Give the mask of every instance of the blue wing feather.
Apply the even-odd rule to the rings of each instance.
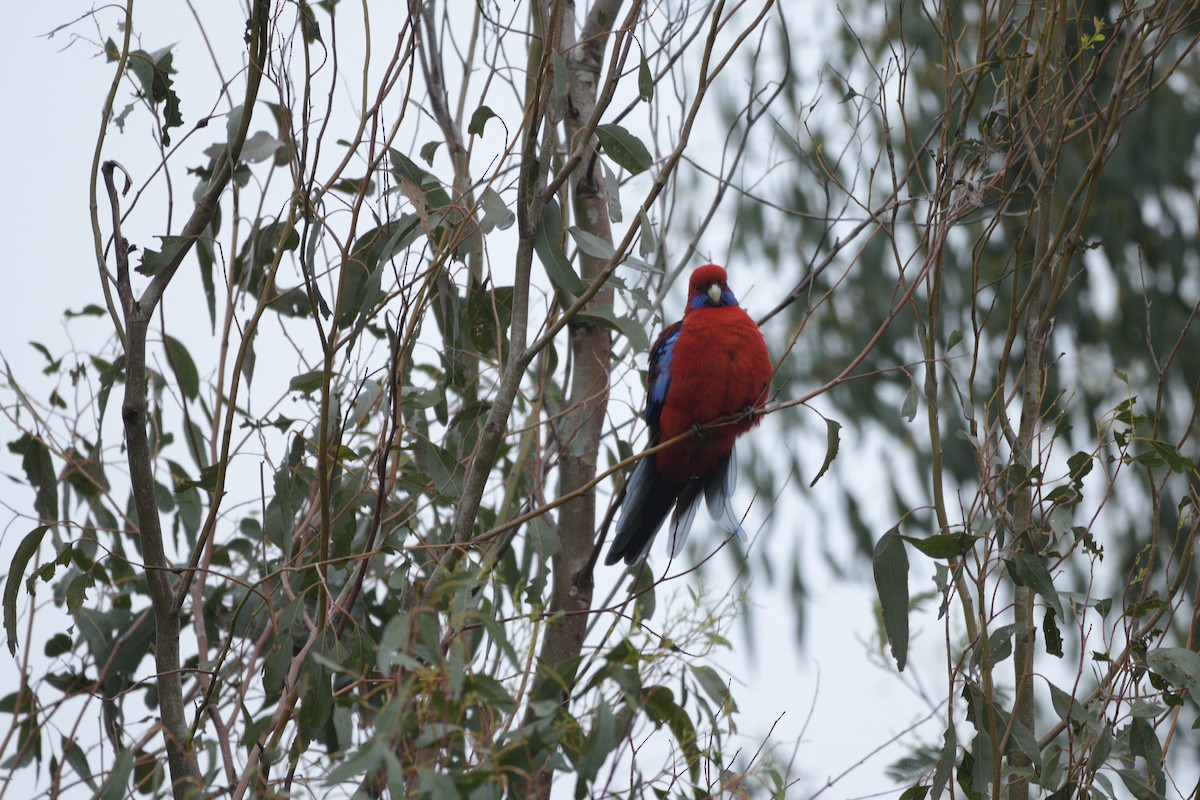
[[[645,417],[650,430],[650,445],[657,444],[660,416],[670,384],[670,372],[674,348],[679,336],[682,324],[680,320],[664,330],[651,348],[647,382],[647,394]]]

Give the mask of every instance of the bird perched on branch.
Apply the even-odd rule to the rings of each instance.
[[[745,540],[746,536],[730,501],[736,481],[735,439],[759,422],[760,417],[751,413],[766,402],[773,370],[765,341],[755,322],[747,315],[728,286],[726,270],[713,264],[697,268],[689,278],[687,306],[682,320],[666,328],[651,348],[645,413],[650,448],[686,433],[692,436],[638,462],[629,479],[614,540],[604,562],[610,565],[622,560],[631,565],[644,558],[669,511],[673,510],[668,550],[672,558],[681,551],[701,501],[705,498],[710,516],[727,531]],[[716,420],[741,414],[740,418],[712,428],[701,427]]]

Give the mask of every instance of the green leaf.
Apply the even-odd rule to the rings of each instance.
[[[366,774],[372,774],[379,770],[384,764],[384,751],[385,745],[382,739],[372,737],[364,745],[349,758],[333,767],[329,774],[325,785],[330,786],[343,783],[356,776]]]
[[[654,253],[657,245],[656,237],[648,216],[644,211],[639,211],[639,242],[638,251],[640,256],[647,257]]]
[[[1068,458],[1068,465],[1070,472],[1071,479],[1077,490],[1081,487],[1082,481],[1091,471],[1094,463],[1092,454],[1086,452],[1080,451]]]
[[[453,780],[447,775],[438,771],[432,767],[421,767],[419,775],[419,785],[422,797],[431,800],[461,800],[462,796],[459,792]]]
[[[620,199],[620,185],[616,174],[604,159],[599,160],[602,173],[609,220],[617,224],[623,222],[623,212]]]
[[[1017,626],[1010,624],[995,629],[988,635],[987,652],[990,665],[994,666],[1003,662],[1013,653],[1012,637]],[[980,665],[984,650],[980,647],[975,647],[970,663],[973,669]]]
[[[440,140],[433,140],[422,145],[419,151],[419,157],[426,163],[431,166],[437,150],[442,143]]]
[[[330,673],[314,659],[308,659],[302,669],[300,679],[300,706],[298,718],[298,733],[302,741],[310,741],[318,736],[328,721],[333,704]]]
[[[1164,796],[1166,786],[1164,770],[1162,764],[1163,759],[1162,746],[1151,724],[1146,718],[1136,717],[1130,726],[1129,743],[1130,753],[1135,756],[1140,756],[1145,759],[1147,767],[1147,773],[1146,777],[1150,779],[1150,785],[1158,789],[1156,795],[1160,797]]]
[[[169,267],[178,255],[186,250],[192,241],[192,237],[176,236],[157,236],[162,243],[161,250],[157,251],[148,248],[143,250],[139,266],[135,268],[136,272],[148,276],[152,276]]]
[[[314,370],[292,377],[289,383],[289,391],[294,391],[309,394],[320,390],[323,385],[324,374],[324,370]]]
[[[433,443],[423,440],[416,440],[412,446],[413,456],[422,478],[424,489],[435,497],[445,499],[456,499],[461,495],[462,485],[465,471],[462,465],[448,450]]]
[[[535,241],[535,250],[544,267],[549,278],[560,289],[574,295],[581,294],[585,288],[565,255],[559,242],[559,236],[562,229],[561,210],[556,200],[552,199],[546,203]]]
[[[1176,447],[1168,442],[1152,440],[1147,444],[1164,460],[1171,471],[1177,474],[1194,471],[1195,465],[1192,459],[1180,455]]]
[[[170,365],[174,370],[181,390],[187,399],[194,400],[199,396],[199,378],[197,369],[186,347],[178,340],[164,333],[164,342]]]
[[[653,162],[650,152],[641,141],[622,126],[615,124],[605,124],[597,127],[596,134],[603,150],[613,161],[634,175],[639,174],[649,168]]]
[[[923,800],[929,792],[930,787],[923,784],[918,784],[911,787],[901,794],[899,800]]]
[[[162,105],[159,117],[162,122],[160,130],[161,143],[165,146],[170,146],[169,128],[183,125],[180,109],[180,100],[175,92],[171,75],[177,71],[172,66],[173,57],[171,45],[151,53],[140,49],[130,52],[126,63],[128,71],[132,73],[141,86],[143,95],[155,105]]]
[[[8,443],[8,451],[21,456],[22,468],[29,483],[35,491],[34,509],[42,521],[58,520],[58,497],[57,488],[58,482],[49,448],[41,439],[25,432],[16,440]]]
[[[43,537],[50,526],[39,526],[28,533],[16,548],[6,578],[3,594],[3,615],[8,647],[11,655],[15,655],[18,641],[17,636],[17,598],[20,584],[27,566],[39,548]]]
[[[594,258],[604,260],[611,259],[615,253],[615,249],[611,243],[577,227],[572,226],[568,230],[581,251]]]
[[[1063,641],[1061,633],[1055,621],[1055,617],[1056,613],[1054,608],[1046,608],[1043,620],[1043,634],[1045,642],[1045,647],[1048,654],[1061,658],[1064,656]]]
[[[1037,594],[1042,596],[1047,603],[1060,617],[1064,616],[1061,602],[1057,592],[1054,588],[1052,579],[1050,574],[1040,557],[1027,553],[1019,553],[1005,559],[1011,579],[1018,585],[1030,588]]]
[[[1052,706],[1061,721],[1085,726],[1093,722],[1093,717],[1081,703],[1077,701],[1063,690],[1054,684],[1049,684]]]
[[[649,338],[643,326],[630,316],[617,316],[612,306],[607,304],[590,307],[578,313],[576,319],[582,322],[588,322],[597,326],[611,329],[628,339],[635,350],[641,352],[649,348]]]
[[[901,415],[906,421],[911,423],[915,418],[917,410],[917,387],[915,382],[911,382],[909,393],[906,394],[901,411]]]
[[[1087,770],[1093,774],[1103,767],[1112,751],[1114,736],[1111,724],[1105,724],[1097,740],[1093,746],[1087,762]]]
[[[61,632],[56,634],[47,641],[44,647],[44,655],[49,658],[54,658],[70,651],[72,644],[72,640],[70,636]]]
[[[304,0],[299,3],[301,13],[300,20],[302,34],[306,43],[311,44],[315,42],[320,42],[324,45],[318,22],[310,4]]]
[[[370,195],[374,193],[375,189],[375,182],[367,176],[360,178],[342,178],[331,185],[330,188],[335,191],[351,195],[357,195],[361,193],[365,195]]]
[[[400,180],[408,185],[408,190],[404,194],[415,203],[423,203],[426,211],[433,211],[450,207],[452,203],[449,193],[438,178],[418,165],[406,156],[393,148],[389,148],[389,156],[392,163],[391,172]]]
[[[258,131],[245,140],[241,153],[241,159],[246,162],[257,163],[274,157],[277,151],[285,145],[282,141],[265,131]]]
[[[713,668],[705,665],[691,667],[692,672],[700,686],[717,707],[724,712],[731,713],[735,712],[737,707],[733,700],[727,684]]]
[[[963,533],[956,534],[937,534],[922,538],[902,536],[905,541],[911,544],[919,551],[930,558],[939,559],[957,558],[972,548],[979,537]]]
[[[482,105],[474,111],[469,122],[467,131],[469,136],[479,136],[483,134],[487,121],[497,116],[487,105]]]
[[[83,316],[102,316],[107,313],[103,307],[96,304],[88,304],[80,310],[76,311],[68,309],[64,312],[64,316],[68,319]]]
[[[594,721],[585,741],[584,749],[576,764],[578,774],[575,794],[576,800],[581,800],[589,794],[589,786],[601,769],[623,732],[616,729],[613,712],[608,703],[600,702],[596,708]]]
[[[553,75],[553,82],[550,100],[555,119],[561,119],[565,110],[567,88],[568,82],[568,72],[565,60],[556,48],[551,55]]]
[[[898,671],[902,671],[906,663],[909,634],[908,606],[909,602],[908,571],[908,560],[903,541],[896,526],[881,537],[875,548],[872,563],[874,577],[881,606],[884,627],[892,654],[896,661]]]
[[[86,596],[86,590],[95,584],[95,578],[90,571],[77,574],[68,584],[65,596],[68,613],[75,616],[82,607]]]
[[[642,698],[642,705],[648,718],[658,726],[666,723],[685,755],[693,782],[698,781],[701,755],[697,743],[695,727],[685,709],[676,702],[672,691],[665,686],[655,685],[646,688]]]
[[[95,791],[96,785],[91,770],[90,764],[81,747],[73,740],[63,737],[62,748],[64,759],[79,777],[91,788]]]
[[[472,673],[467,676],[464,686],[466,691],[474,695],[482,704],[505,713],[515,710],[517,706],[516,702],[500,681],[488,675],[481,673]]]
[[[134,756],[131,748],[123,748],[118,755],[108,776],[98,795],[98,800],[123,800],[127,794],[127,785],[133,769]]]
[[[1165,787],[1160,783],[1157,790],[1148,782],[1146,774],[1141,771],[1132,769],[1118,769],[1118,774],[1126,787],[1137,800],[1162,800],[1165,796]]]
[[[529,542],[537,553],[544,558],[551,558],[561,550],[561,542],[557,532],[542,516],[532,520],[528,528]]]
[[[484,212],[480,225],[484,233],[488,233],[495,229],[505,230],[512,226],[516,219],[515,213],[507,207],[499,193],[490,187],[483,189],[481,197],[481,205]]]
[[[810,488],[814,486],[819,479],[825,474],[833,461],[837,457],[840,445],[840,434],[841,424],[831,419],[826,418],[825,421],[827,428],[827,448],[824,461],[815,477],[810,484]]]
[[[1147,654],[1145,660],[1150,669],[1174,686],[1186,689],[1194,702],[1200,703],[1200,654],[1184,648],[1157,648]]]
[[[653,99],[654,93],[654,80],[647,61],[644,52],[640,54],[638,74],[638,80],[639,98],[644,102],[648,103]]]

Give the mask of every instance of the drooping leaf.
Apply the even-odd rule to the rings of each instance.
[[[27,565],[36,553],[49,526],[39,526],[28,533],[22,540],[13,554],[6,579],[3,594],[3,614],[7,643],[10,655],[15,655],[18,642],[17,635],[17,602],[20,585]]]
[[[695,726],[686,710],[677,703],[673,692],[665,686],[656,685],[645,688],[641,702],[648,718],[657,725],[667,724],[685,756],[693,782],[698,779],[700,764],[700,752],[698,747]]]
[[[432,166],[437,150],[442,144],[442,140],[436,139],[428,142],[421,146],[418,153],[420,158],[427,164]]]
[[[487,121],[497,116],[491,108],[486,105],[482,105],[474,111],[469,122],[467,131],[469,136],[479,136],[483,134]]]
[[[826,417],[825,421],[827,428],[827,447],[824,460],[820,468],[810,484],[810,488],[814,486],[822,476],[826,473],[833,461],[837,456],[840,445],[840,436],[841,424]]]
[[[616,174],[604,159],[599,159],[602,174],[609,220],[618,224],[623,221],[623,213],[620,196],[620,184]]]
[[[654,80],[644,53],[640,53],[638,76],[638,80],[639,98],[644,102],[648,103],[653,99],[654,93]]]
[[[585,288],[563,251],[559,238],[562,228],[561,210],[556,200],[552,199],[545,206],[535,242],[535,250],[548,276],[557,287],[574,295],[581,294]]]
[[[1055,612],[1053,608],[1046,607],[1043,619],[1043,635],[1045,642],[1045,647],[1048,654],[1061,658],[1064,656],[1063,645],[1063,641],[1061,633],[1055,621]]]
[[[577,774],[575,796],[576,800],[581,800],[589,795],[589,789],[619,739],[621,732],[615,728],[613,712],[607,703],[599,703],[596,708],[592,726],[585,740],[583,752],[576,762]]]
[[[310,4],[307,0],[301,0],[300,4],[300,22],[302,34],[306,43],[311,45],[315,42],[323,42],[320,28],[315,15]]]
[[[169,335],[164,334],[164,343],[171,367],[174,369],[180,388],[186,398],[194,401],[199,395],[199,378],[197,369],[185,345],[177,339]]]
[[[877,543],[872,560],[873,573],[881,606],[884,629],[898,670],[902,671],[906,663],[909,638],[909,617],[908,558],[898,528],[893,528],[883,535]]]
[[[567,65],[561,53],[556,50],[551,54],[552,77],[553,81],[550,100],[555,119],[561,119],[565,110],[566,98],[569,76]]]
[[[657,246],[656,237],[648,216],[644,211],[639,211],[639,244],[638,251],[640,256],[647,257],[654,253]]]
[[[132,773],[134,760],[133,751],[129,748],[122,748],[116,759],[110,772],[98,795],[98,800],[122,800],[126,797],[129,778]]]
[[[724,714],[736,712],[737,708],[729,689],[728,685],[713,668],[706,665],[693,665],[691,670],[697,681],[706,694]]]
[[[26,432],[17,439],[8,443],[8,451],[21,456],[22,469],[30,485],[35,491],[34,509],[42,520],[50,521],[58,519],[58,506],[57,479],[52,458],[48,447],[42,440]]]

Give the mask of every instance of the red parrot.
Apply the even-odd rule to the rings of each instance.
[[[749,412],[765,404],[774,370],[762,334],[728,287],[726,270],[711,264],[697,268],[689,278],[687,306],[682,320],[666,328],[655,342],[650,353],[645,414],[651,447],[694,430],[697,434],[638,462],[627,484],[616,535],[604,563],[611,565],[622,559],[630,566],[645,557],[668,512],[674,507],[668,549],[672,558],[681,551],[703,495],[711,517],[730,533],[747,539],[730,502],[736,480],[735,439],[761,421],[757,415],[721,427],[700,431],[699,427],[720,417]]]

